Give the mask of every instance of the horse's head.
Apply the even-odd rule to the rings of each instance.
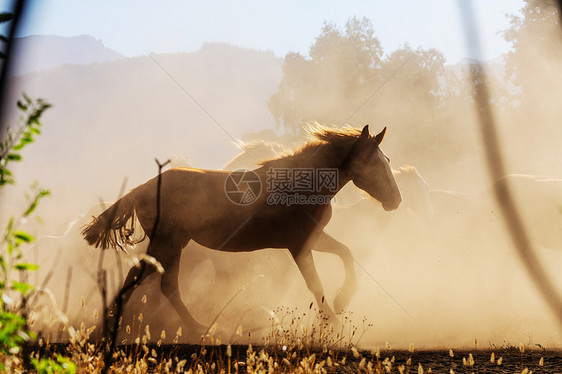
[[[361,134],[351,149],[349,156],[349,167],[350,177],[355,185],[368,193],[374,198],[382,203],[384,209],[388,211],[398,208],[402,200],[400,192],[395,180],[389,163],[389,159],[382,151],[379,146],[382,141],[386,131],[386,127],[377,135],[373,137],[369,133],[368,124],[363,129]]]

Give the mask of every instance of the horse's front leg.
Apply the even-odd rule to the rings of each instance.
[[[313,260],[312,254],[310,249],[305,247],[299,250],[289,249],[306,283],[309,290],[313,293],[320,311],[322,311],[332,323],[337,323],[338,321],[336,316],[325,300],[323,288]]]
[[[319,237],[313,248],[314,251],[329,253],[337,255],[343,261],[345,272],[345,278],[344,283],[337,293],[334,303],[334,308],[337,313],[339,313],[345,309],[349,304],[358,287],[355,270],[353,257],[349,248],[326,233],[322,232]]]

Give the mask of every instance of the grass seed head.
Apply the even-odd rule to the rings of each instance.
[[[497,365],[500,366],[502,365],[503,357],[500,357],[497,361]]]
[[[218,324],[214,323],[209,330],[209,335],[213,335],[215,333],[217,326],[217,325]]]
[[[359,364],[359,368],[360,370],[364,370],[365,369],[366,359],[364,358],[362,358]]]
[[[177,371],[180,372],[181,372],[187,361],[188,360],[184,359],[179,362],[178,361],[177,367]]]
[[[493,363],[495,362],[495,356],[494,352],[492,352],[490,358],[490,362]]]
[[[544,359],[542,356],[539,361],[539,367],[545,366],[544,365]]]

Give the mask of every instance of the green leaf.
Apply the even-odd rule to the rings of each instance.
[[[36,194],[33,200],[24,214],[25,217],[29,216],[36,208],[39,202],[43,197],[48,196],[50,195],[50,191],[45,189],[40,189]]]
[[[0,13],[0,23],[2,23],[10,21],[14,18],[14,15],[12,13],[2,12],[4,13]]]
[[[19,263],[14,266],[15,268],[16,269],[20,271],[34,271],[40,268],[39,267],[37,264],[27,263]]]
[[[0,178],[0,186],[2,186],[6,184],[15,184],[15,181],[13,179],[9,178],[5,179],[7,178]]]
[[[19,292],[24,295],[25,295],[34,288],[33,286],[27,283],[15,281],[13,281],[12,284],[12,289]]]
[[[17,102],[17,106],[20,110],[25,111],[27,111],[28,110],[28,106],[23,103],[22,101],[18,100]]]
[[[35,238],[31,235],[23,231],[15,231],[14,233],[14,237],[20,241],[23,242],[29,243],[33,241],[34,239]]]
[[[22,158],[21,155],[14,153],[12,153],[7,155],[7,160],[17,161],[21,161]]]

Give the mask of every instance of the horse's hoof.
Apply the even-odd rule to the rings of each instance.
[[[334,303],[334,308],[336,313],[340,313],[344,311],[348,306],[351,300],[352,296],[350,293],[346,293],[341,290],[339,290],[335,298]]]
[[[327,320],[327,324],[332,328],[334,333],[336,334],[340,332],[342,328],[342,323],[339,318],[335,315],[332,316],[332,317]]]

